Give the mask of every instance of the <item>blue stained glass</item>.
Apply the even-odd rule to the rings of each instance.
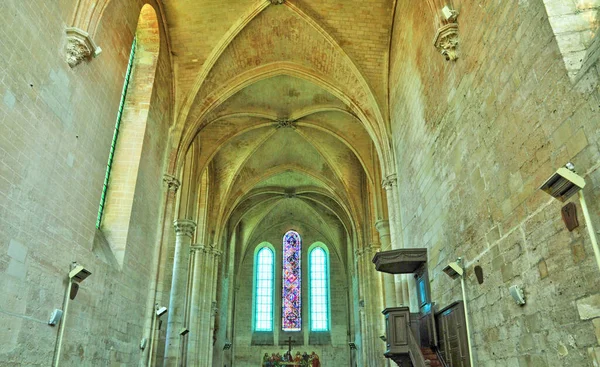
[[[310,277],[310,325],[311,331],[329,331],[329,294],[328,257],[326,251],[321,247],[316,247],[309,253]]]
[[[269,247],[264,247],[256,254],[255,269],[255,327],[255,331],[273,331],[274,277],[274,253]]]
[[[282,282],[283,286],[282,297],[282,329],[285,331],[301,331],[301,239],[299,234],[294,231],[289,231],[284,235],[283,242],[283,278]]]

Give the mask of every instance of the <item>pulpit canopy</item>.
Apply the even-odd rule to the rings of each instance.
[[[408,248],[406,249],[402,249],[386,251],[376,253],[372,261],[375,265],[377,271],[392,274],[406,274],[413,273],[422,265],[427,262],[427,248]]]

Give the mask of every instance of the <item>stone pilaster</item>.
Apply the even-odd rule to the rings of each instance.
[[[389,174],[382,182],[382,187],[386,190],[386,194],[388,205],[389,229],[392,249],[399,249],[404,248],[402,237],[402,231],[400,217],[399,198],[396,174]],[[405,275],[395,275],[396,301],[398,305],[408,304],[408,299],[409,299],[407,279]]]
[[[195,366],[204,367],[211,367],[212,361],[212,353],[214,322],[214,315],[213,304],[215,297],[216,280],[218,259],[222,251],[216,249],[212,246],[205,248],[203,258],[203,269],[201,272],[201,286],[202,294],[199,301],[199,316],[197,321],[199,329],[198,350],[199,355],[198,362]]]
[[[382,276],[384,292],[384,308],[394,307],[398,306],[397,301],[395,285],[394,279],[394,275],[385,273],[382,273],[381,276]],[[381,245],[381,250],[384,251],[392,250],[391,245],[391,239],[390,234],[389,221],[385,220],[381,220],[376,222],[375,226],[379,234]]]
[[[381,312],[383,309],[383,301],[381,277],[372,264],[371,260],[374,255],[380,248],[378,244],[372,244],[361,249],[355,251],[357,262],[357,266],[359,273],[359,286],[363,289],[362,296],[363,304],[361,310],[363,314],[361,317],[362,323],[361,328],[363,356],[366,365],[373,366],[385,366],[386,361],[383,355],[385,345],[379,340],[379,336],[384,332],[384,320]]]
[[[201,314],[200,306],[205,293],[202,286],[205,275],[205,260],[207,249],[203,244],[194,244],[190,249],[192,272],[192,277],[190,311],[189,324],[190,322],[190,332],[188,340],[188,345],[187,362],[189,366],[198,366],[200,362],[200,356],[199,345],[200,339],[204,337],[198,321]]]
[[[213,263],[213,271],[211,283],[212,289],[211,296],[209,330],[209,343],[207,352],[208,358],[208,362],[207,366],[212,366],[213,352],[213,337],[215,330],[215,323],[216,321],[218,308],[215,307],[216,303],[218,273],[219,265],[223,251],[214,248],[212,249]]]
[[[369,353],[371,349],[369,346],[370,337],[369,336],[370,332],[369,323],[366,311],[368,293],[368,287],[365,276],[364,261],[364,249],[360,248],[354,251],[357,270],[357,277],[359,292],[359,306],[360,328],[361,343],[362,347],[360,349],[361,356],[363,363],[367,364],[369,360]]]
[[[386,366],[386,359],[383,355],[385,351],[385,345],[378,337],[385,334],[385,319],[381,312],[384,310],[383,287],[381,273],[377,272],[371,260],[381,248],[379,244],[371,244],[365,248],[364,258],[369,288],[369,308],[368,313],[370,321],[371,335],[370,334],[371,360],[371,366]]]
[[[196,223],[193,220],[182,219],[174,221],[174,226],[176,237],[173,268],[169,306],[166,341],[164,359],[164,366],[175,366],[180,358],[182,337],[180,334],[184,328],[186,299],[190,247],[196,227]]]

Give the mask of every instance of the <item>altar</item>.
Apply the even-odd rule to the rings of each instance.
[[[321,367],[321,364],[319,354],[313,351],[309,354],[305,351],[301,352],[297,350],[293,356],[290,350],[282,354],[278,353],[272,353],[264,352],[261,363],[261,367],[280,367],[284,366],[303,367]]]

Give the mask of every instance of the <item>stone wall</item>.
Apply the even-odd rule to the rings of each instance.
[[[135,365],[142,354],[139,347],[146,317],[153,312],[147,308],[149,283],[154,279],[153,255],[160,238],[156,230],[165,195],[162,181],[165,144],[170,116],[171,68],[163,31],[161,49],[149,113],[123,266],[102,260],[91,250],[96,233],[95,222],[128,56],[143,1],[111,2],[105,12],[93,39],[104,51],[96,58],[72,68],[64,61],[65,28],[71,21],[77,1],[57,1],[39,2],[8,0],[0,4],[0,42],[3,46],[0,55],[0,194],[0,288],[0,319],[4,325],[0,332],[0,360],[11,365],[48,366],[52,361],[58,328],[45,325],[53,309],[62,308],[70,262],[77,261],[91,271],[92,275],[82,283],[77,298],[70,303],[64,338],[61,366]]]
[[[391,114],[394,146],[396,152],[404,242],[409,247],[428,247],[432,298],[440,308],[461,297],[460,282],[452,280],[441,271],[447,263],[463,255],[467,264],[467,296],[470,308],[476,366],[591,366],[594,358],[597,366],[599,351],[598,271],[578,200],[579,227],[570,233],[561,221],[561,204],[537,188],[557,169],[571,160],[588,183],[585,189],[595,225],[599,228],[600,188],[599,153],[600,123],[600,95],[597,89],[582,94],[570,81],[541,0],[508,1],[456,1],[460,36],[459,59],[455,62],[446,61],[433,46],[434,19],[423,2],[399,2],[396,11],[392,42],[390,85]],[[527,305],[519,308],[511,298],[507,289],[515,283],[525,289]],[[479,286],[471,269],[477,264],[483,268],[484,282]]]
[[[310,353],[314,351],[319,354],[322,365],[335,365],[346,366],[350,364],[350,350],[348,346],[348,282],[344,265],[332,244],[326,243],[319,234],[298,227],[298,231],[302,237],[302,326],[304,341],[303,346],[292,346],[293,354],[297,351]],[[245,366],[258,366],[264,353],[282,352],[287,350],[287,345],[278,345],[279,335],[281,328],[281,309],[282,239],[284,231],[272,230],[265,235],[265,241],[271,243],[275,249],[276,270],[275,275],[275,305],[274,334],[275,346],[252,345],[252,330],[253,290],[252,285],[254,270],[254,250],[258,244],[249,249],[240,266],[236,285],[234,319],[234,343],[233,347],[234,365]],[[308,248],[316,241],[324,242],[330,251],[330,294],[331,342],[324,345],[309,345],[308,282]]]

